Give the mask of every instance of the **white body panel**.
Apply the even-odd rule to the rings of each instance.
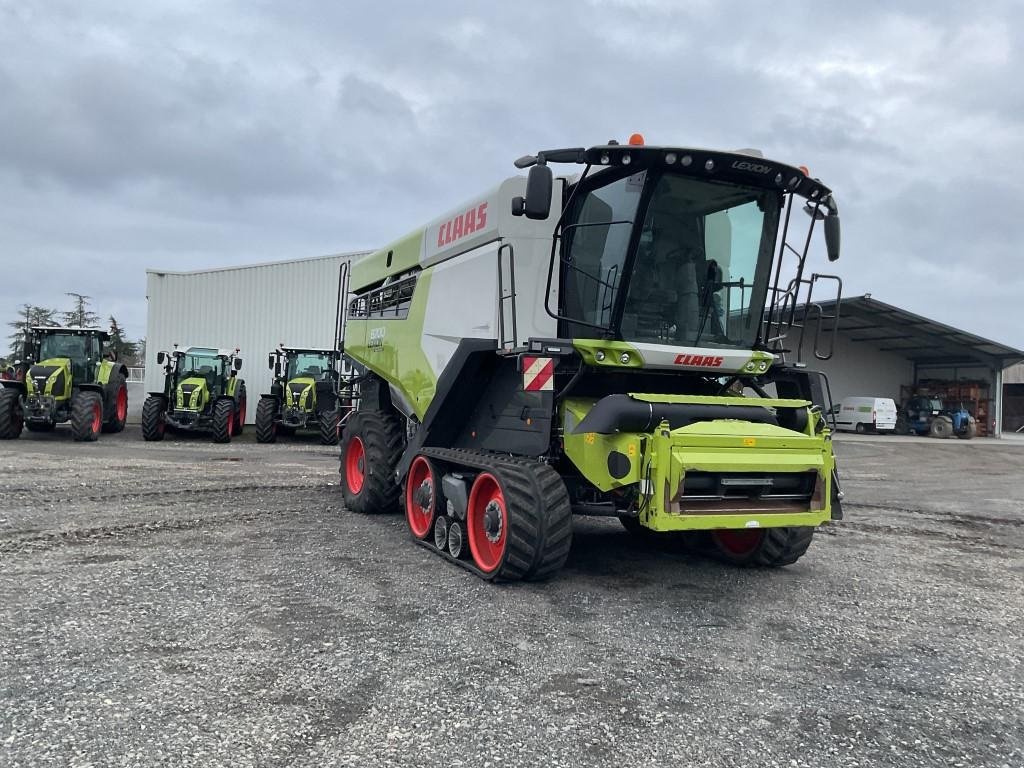
[[[897,409],[894,400],[890,398],[870,397],[846,397],[840,402],[835,418],[836,426],[839,431],[857,431],[857,426],[862,424],[861,431],[891,431],[895,429],[897,416]]]

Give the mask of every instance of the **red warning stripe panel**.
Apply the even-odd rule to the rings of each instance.
[[[523,356],[522,360],[523,374],[523,383],[524,391],[553,391],[554,358]]]

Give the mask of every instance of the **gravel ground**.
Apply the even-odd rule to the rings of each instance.
[[[226,447],[195,439],[148,445],[133,428],[90,445],[73,444],[64,431],[0,445],[0,766],[463,766],[1024,766],[1024,480],[1024,443],[840,438],[837,447],[847,491],[846,521],[822,530],[799,564],[772,572],[739,570],[628,536],[615,521],[577,520],[570,562],[549,584],[490,586],[411,543],[400,516],[360,517],[341,509],[335,450],[306,442],[256,446],[250,434]]]

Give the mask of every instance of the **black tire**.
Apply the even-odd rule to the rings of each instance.
[[[160,441],[164,439],[166,428],[166,399],[160,396],[150,395],[143,404],[141,420],[142,434],[145,441]]]
[[[733,565],[748,567],[778,567],[792,564],[805,554],[812,540],[815,528],[806,527],[779,527],[734,531],[712,531],[711,537],[715,547],[716,557]],[[738,552],[735,547],[726,547],[722,535],[728,533],[742,533],[757,537],[757,542],[746,551]]]
[[[96,441],[102,430],[103,414],[103,403],[101,395],[96,392],[79,390],[73,393],[71,401],[71,427],[74,440],[80,442]]]
[[[6,440],[19,438],[24,426],[24,418],[18,390],[13,388],[1,388],[0,393],[0,439]]]
[[[233,427],[233,435],[238,436],[242,434],[244,429],[246,416],[247,404],[247,399],[245,383],[240,383],[238,392],[235,401],[236,405],[235,410],[235,419]]]
[[[397,511],[402,488],[396,481],[395,472],[405,446],[405,431],[403,422],[397,415],[374,411],[359,411],[348,420],[341,441],[340,459],[341,484],[346,508],[357,513],[380,513]]]
[[[102,427],[102,433],[119,433],[123,431],[127,420],[127,384],[124,375],[116,372],[111,374],[107,387],[107,414]],[[123,390],[125,409],[123,416],[118,414],[118,398]]]
[[[24,426],[29,431],[35,433],[44,433],[53,432],[55,428],[55,424],[47,422],[26,422]]]
[[[270,397],[262,397],[257,406],[255,421],[256,438],[258,443],[274,443],[277,439],[277,428],[276,419],[278,408],[278,402],[276,398]]]
[[[937,416],[932,421],[929,428],[929,435],[935,438],[944,439],[951,437],[953,433],[953,428],[952,419],[944,416]]]
[[[856,434],[865,434],[866,430],[864,423],[858,422],[855,426],[855,430]]]
[[[319,425],[320,443],[323,445],[336,445],[338,442],[338,424],[340,417],[340,412],[336,409],[319,413]]]
[[[968,424],[962,432],[956,434],[959,439],[972,439],[977,436],[977,423],[975,417],[970,417]]]
[[[214,443],[230,443],[236,418],[235,411],[235,404],[233,400],[225,398],[217,401],[214,405],[212,418],[213,424],[212,431]]]
[[[640,537],[648,537],[655,534],[652,530],[642,525],[637,518],[629,515],[619,515],[618,518],[624,529],[632,535]]]

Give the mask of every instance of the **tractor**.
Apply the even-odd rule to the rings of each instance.
[[[270,394],[262,394],[256,410],[255,428],[257,441],[261,443],[274,443],[279,434],[293,435],[298,429],[312,429],[318,433],[322,445],[334,445],[338,442],[339,406],[339,367],[340,353],[336,350],[309,348],[287,347],[283,345],[269,355],[268,364],[274,375]]]
[[[900,434],[913,434],[944,439],[955,436],[961,439],[973,439],[977,434],[977,421],[961,402],[954,407],[947,407],[941,399],[925,395],[917,395],[908,400],[898,413],[896,431]]]
[[[543,580],[560,570],[571,547],[573,514],[618,518],[628,532],[646,536],[674,534],[735,565],[772,567],[793,564],[806,552],[817,526],[841,516],[841,495],[824,407],[827,382],[799,359],[806,330],[814,325],[814,356],[831,357],[842,287],[838,276],[804,272],[815,226],[821,221],[828,260],[839,258],[839,211],[831,190],[803,168],[765,159],[758,151],[719,151],[676,146],[647,146],[638,134],[627,143],[545,151],[515,161],[528,175],[514,176],[354,264],[346,279],[341,346],[359,397],[339,441],[341,486],[346,508],[360,514],[403,508],[412,541],[489,581]],[[837,285],[833,302],[812,302],[815,285]],[[557,179],[552,165],[568,167]]]
[[[95,441],[101,433],[115,433],[124,430],[128,409],[127,382],[128,371],[104,345],[110,340],[109,334],[101,329],[73,327],[32,327],[27,335],[22,358],[13,377],[0,379],[0,440],[17,438],[24,427],[33,432],[51,432],[59,423],[70,422],[72,434],[76,441]]]
[[[236,375],[243,365],[237,349],[228,350],[205,347],[191,347],[181,350],[176,345],[172,352],[158,352],[156,361],[164,370],[164,387],[162,392],[150,392],[144,404],[142,414],[142,434],[146,441],[160,441],[168,430],[173,433],[210,432],[214,443],[228,443],[233,436],[241,434],[245,424],[246,406],[245,382]]]

